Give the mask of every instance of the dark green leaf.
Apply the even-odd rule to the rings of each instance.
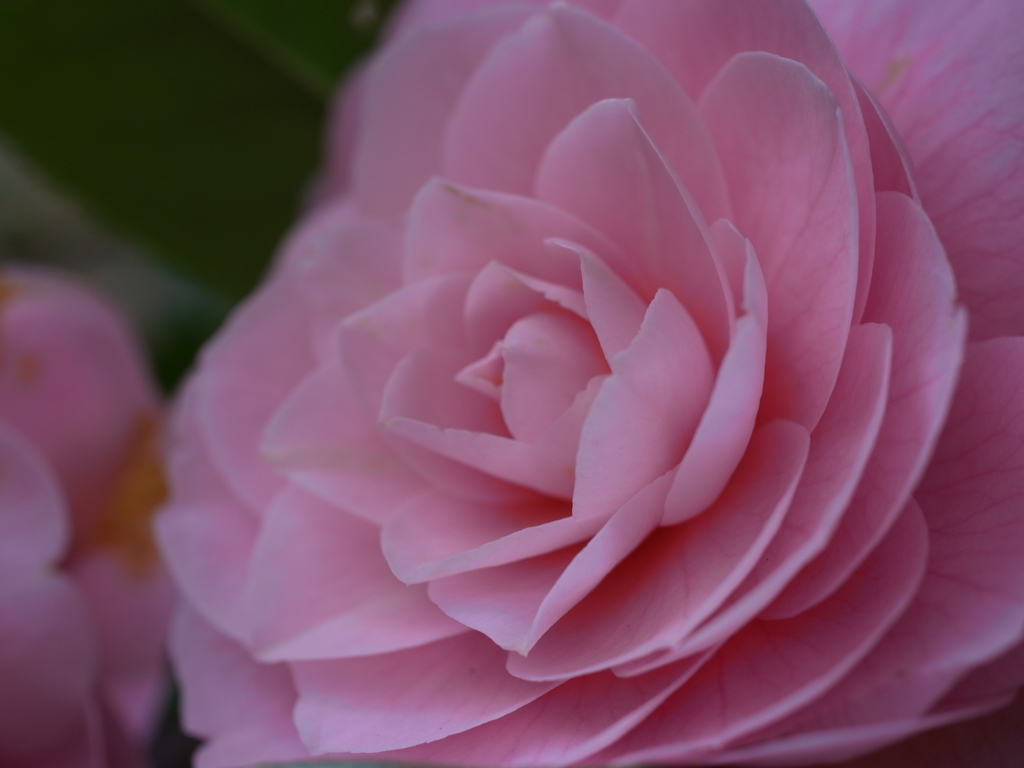
[[[329,40],[310,37],[311,27],[294,12],[281,37],[310,52],[322,79],[316,88],[260,45],[195,0],[4,0],[0,5],[0,128],[41,168],[105,222],[227,296],[237,298],[253,287],[290,222],[317,163],[328,79],[357,52],[342,41],[328,60]],[[223,0],[223,9],[248,11],[263,24],[276,24],[283,7],[320,6],[314,1],[269,3]]]
[[[237,0],[191,0],[199,7],[214,15],[281,65],[314,92],[330,95],[334,83],[355,57],[365,52],[371,47],[383,20],[394,5],[394,0]]]

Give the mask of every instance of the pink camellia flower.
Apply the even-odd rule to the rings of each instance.
[[[49,273],[8,270],[0,285],[0,765],[22,768],[124,768],[140,765],[142,741],[148,736],[164,694],[163,647],[173,595],[149,530],[149,518],[164,493],[158,450],[159,405],[136,344],[121,319],[93,294]]]
[[[819,2],[824,24],[804,0],[594,0],[549,4],[416,0],[403,13],[388,43],[351,84],[339,112],[320,204],[291,237],[272,276],[207,350],[177,412],[173,502],[159,523],[161,543],[187,601],[172,641],[184,687],[186,727],[209,740],[197,762],[203,768],[319,756],[463,765],[670,764],[796,765],[850,759],[926,729],[971,718],[1008,704],[1024,679],[1024,101],[1024,6],[1012,1],[900,0]]]

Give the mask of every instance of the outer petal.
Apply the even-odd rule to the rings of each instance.
[[[1024,340],[1005,338],[971,345],[953,408],[929,471],[917,493],[927,506],[926,517],[930,531],[930,557],[924,583],[905,614],[868,658],[832,693],[804,716],[803,720],[826,726],[913,716],[925,711],[965,672],[1018,645],[1024,636],[1024,524],[1019,513],[1019,499],[1024,493],[1024,400],[1019,385],[1024,373]]]
[[[834,590],[869,552],[901,510],[923,470],[939,432],[951,398],[962,354],[966,317],[956,305],[955,285],[939,241],[924,214],[909,198],[897,193],[879,194],[879,243],[876,264],[876,278],[864,317],[890,325],[894,338],[892,379],[885,419],[874,451],[858,490],[827,549],[796,578],[770,609],[768,616],[792,616]]]
[[[208,739],[195,758],[196,768],[230,768],[255,762],[301,759],[310,755],[297,737],[291,715],[296,696],[290,676],[284,666],[257,663],[243,648],[214,630],[184,606],[176,619],[171,639],[171,652],[184,697],[184,726],[187,731]]]
[[[280,402],[314,364],[313,340],[310,333],[311,312],[291,273],[282,272],[233,315],[220,335],[204,352],[200,363],[203,374],[195,379],[195,393],[198,416],[197,428],[202,432],[209,454],[231,491],[254,510],[262,510],[283,485],[283,479],[269,471],[260,453],[263,426]]]
[[[392,31],[397,35],[403,34],[417,26],[433,23],[463,14],[470,13],[479,8],[491,5],[494,0],[419,0],[401,7],[394,17]],[[574,5],[602,18],[608,19],[614,15],[621,0],[579,0]],[[540,10],[549,4],[542,0],[525,0],[527,4],[531,5]]]
[[[523,194],[531,190],[536,169],[549,142],[575,116],[595,102],[608,98],[633,98],[654,141],[711,220],[728,215],[728,201],[715,153],[693,105],[673,79],[647,51],[599,20],[567,4],[555,5],[530,20],[518,34],[508,37],[492,51],[469,84],[453,114],[445,139],[444,173],[462,183]]]
[[[859,322],[870,285],[874,237],[873,170],[859,104],[842,59],[819,21],[803,0],[784,0],[765,3],[758,0],[683,0],[679,2],[660,2],[656,0],[625,0],[616,15],[615,24],[641,42],[673,73],[695,100],[699,99],[707,86],[734,55],[745,52],[762,51],[801,63],[828,87],[839,105],[856,186],[859,250],[857,288],[854,317]]]
[[[1024,362],[1024,344],[989,342],[976,346],[975,366],[968,365],[946,433],[929,476],[935,480],[931,495],[935,507],[929,516],[930,536],[929,562],[924,581],[906,612],[875,648],[837,687],[797,715],[761,737],[768,742],[777,734],[845,728],[863,724],[907,721],[926,713],[964,672],[1016,645],[1024,632],[1024,610],[1020,606],[1022,577],[1014,572],[1021,567],[1024,540],[1014,502],[1024,490],[1007,487],[999,494],[1014,500],[996,504],[981,500],[980,483],[989,484],[990,471],[1015,479],[1020,486],[1022,456],[1019,448],[1024,419],[1019,387],[1006,381],[1007,367],[1016,375]],[[1021,679],[1020,663],[1012,653],[997,663],[1004,675],[1010,673],[1004,684],[1010,691]],[[863,750],[874,747],[865,730]],[[978,460],[964,462],[964,444],[970,445],[967,455]],[[976,701],[981,690],[976,684],[969,697]],[[956,698],[963,699],[968,692],[964,687]],[[922,719],[918,728],[925,728],[929,721]],[[984,481],[973,474],[980,469]]]
[[[642,678],[624,681],[606,672],[573,679],[513,713],[493,722],[431,744],[387,755],[388,759],[447,765],[569,765],[583,760],[621,737],[664,701],[666,697],[686,683],[707,659],[706,653]]]
[[[915,495],[922,507],[931,530],[936,595],[961,601],[961,610],[970,611],[969,633],[953,644],[953,655],[946,664],[969,666],[991,658],[1019,642],[1024,634],[1024,576],[1017,573],[1024,559],[1018,551],[1024,542],[1019,502],[1024,490],[1024,397],[1020,383],[1024,377],[1024,339],[998,339],[970,345],[952,410],[928,471]]]
[[[361,114],[362,84],[365,67],[355,64],[349,72],[345,81],[335,93],[330,106],[323,146],[324,161],[323,167],[311,183],[305,195],[311,209],[334,199],[342,198],[350,188],[353,149],[358,135]]]
[[[170,505],[156,518],[155,529],[162,553],[179,590],[186,596],[190,605],[219,631],[239,640],[245,639],[248,630],[242,597],[249,561],[258,531],[258,519],[227,491],[204,449],[203,441],[198,432],[194,386],[187,386],[181,395],[173,438],[179,442],[168,461],[174,492]]]
[[[441,149],[443,132],[452,109],[480,61],[502,35],[513,30],[527,18],[531,10],[526,4],[511,4],[481,9],[440,24],[436,24],[436,16],[388,46],[363,75],[361,129],[355,149],[353,168],[353,195],[361,210],[371,215],[398,219],[407,208],[416,190],[441,169]]]
[[[699,759],[740,737],[773,722],[820,696],[862,658],[901,614],[920,582],[927,552],[927,532],[923,520],[912,512],[901,517],[883,544],[837,594],[814,609],[784,622],[753,622],[725,645],[695,677],[638,727],[599,758],[611,758],[619,764],[655,760],[663,762]]]
[[[1017,768],[1024,750],[1024,695],[1010,706],[978,719],[961,722],[928,732],[879,752],[841,765],[837,768],[905,768],[918,765],[930,768],[965,768],[972,765],[981,768]],[[925,720],[923,724],[940,726],[945,718],[937,716],[932,724]]]
[[[400,38],[419,28],[451,22],[457,18],[494,5],[494,0],[417,0],[417,2],[405,4],[396,9],[389,22],[388,37]],[[539,8],[544,6],[543,0],[526,0],[523,4]]]
[[[950,0],[940,3],[917,0],[896,3],[874,0],[853,4],[838,0],[812,0],[851,68],[883,104],[909,151],[923,204],[949,254],[962,298],[971,312],[971,338],[1024,334],[1024,263],[1020,244],[1024,239],[1024,101],[1020,97],[1020,83],[1024,75],[1024,50],[1018,43],[1024,27],[1024,7],[1013,0]]]
[[[939,704],[948,704],[958,706],[1008,695],[1013,696],[1024,683],[1024,643],[1021,643],[995,659],[976,668],[962,678]]]
[[[295,284],[310,311],[312,322],[310,330],[318,358],[322,360],[331,360],[337,357],[336,332],[338,323],[345,317],[367,306],[400,286],[401,237],[397,231],[376,221],[353,218],[348,201],[326,206],[310,216],[288,239],[282,259],[294,273]]]
[[[945,710],[931,715],[798,734],[756,744],[756,736],[751,737],[752,746],[728,749],[707,758],[708,764],[731,766],[735,764],[789,767],[795,765],[817,764],[824,759],[828,765],[851,766],[858,768],[874,768],[876,755],[872,754],[851,763],[839,761],[855,755],[860,755],[918,732],[985,715],[1007,704],[1006,699]],[[903,762],[887,762],[888,758],[879,756],[881,766],[915,766],[920,763],[913,759],[914,755],[930,755],[942,761],[930,748],[914,747],[905,752],[898,746],[880,755],[898,755]],[[941,764],[950,768],[963,768],[967,766],[988,768],[989,762],[974,763],[972,758],[962,759],[965,752],[957,749],[957,762]],[[936,764],[930,759],[919,764],[930,766]],[[997,747],[988,754],[998,755],[1002,750]],[[987,754],[983,748],[978,754]]]
[[[0,640],[19,657],[13,664],[4,663],[2,669],[6,690],[3,697],[4,721],[0,729],[0,759],[6,765],[52,768],[107,768],[101,731],[103,723],[94,701],[89,700],[94,691],[84,684],[80,675],[64,680],[58,679],[80,663],[82,625],[75,626],[84,615],[78,595],[50,583],[55,589],[12,590],[3,587],[0,608],[5,615],[0,622]],[[28,662],[33,666],[46,665],[46,675],[24,674]],[[26,632],[22,622],[32,625],[35,631]],[[31,650],[18,646],[22,642],[35,645]]]
[[[314,755],[335,751],[362,753],[396,749],[436,740],[477,726],[512,712],[554,688],[554,684],[525,682],[509,675],[504,671],[503,652],[477,633],[468,633],[419,648],[359,659],[300,663],[293,665],[299,696],[294,718],[304,741]]]
[[[0,692],[0,760],[7,764],[22,764],[74,737],[93,695],[97,669],[91,624],[84,601],[69,579],[39,569],[32,572],[3,572],[0,578],[0,671],[4,682]]]
[[[300,489],[288,488],[271,504],[254,549],[245,596],[252,627],[250,645],[258,658],[268,661],[366,656],[429,643],[464,631],[464,627],[448,619],[427,598],[425,587],[405,586],[394,577],[379,550],[379,529]]]
[[[753,245],[763,267],[769,295],[768,346],[762,416],[790,418],[810,429],[817,423],[834,385],[854,310],[857,275],[857,203],[849,157],[836,102],[823,83],[801,65],[766,53],[735,56],[706,89],[700,104],[720,154],[736,212],[736,224]]]

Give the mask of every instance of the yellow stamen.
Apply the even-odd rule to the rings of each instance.
[[[135,430],[127,449],[120,473],[116,479],[107,503],[101,513],[93,533],[92,542],[95,547],[111,551],[129,574],[140,579],[149,575],[159,562],[159,553],[153,536],[151,524],[154,513],[167,497],[167,489],[160,449],[160,420],[156,413],[147,412],[138,419]]]

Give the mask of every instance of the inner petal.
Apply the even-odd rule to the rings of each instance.
[[[534,443],[571,406],[576,396],[594,376],[608,372],[608,367],[595,335],[589,325],[577,317],[563,312],[539,312],[523,318],[511,326],[502,343],[504,366],[501,409],[510,433],[518,440]]]
[[[614,374],[605,379],[589,413],[580,438],[572,514],[584,517],[606,518],[647,483],[678,464],[697,427],[712,390],[714,375],[708,350],[696,326],[686,310],[669,291],[658,291],[632,344],[612,359]]]
[[[455,381],[499,403],[501,399],[505,363],[502,353],[503,347],[502,342],[497,341],[485,356],[465,367],[455,375]]]
[[[427,348],[410,353],[396,367],[386,386],[380,417],[385,422],[397,416],[413,418],[443,428],[455,428],[501,435],[507,434],[495,404],[491,399],[457,385],[457,378],[464,369],[465,357],[452,350],[436,348]]]
[[[585,319],[587,315],[583,295],[576,289],[530,276],[497,262],[491,262],[481,269],[474,278],[467,293],[464,311],[466,333],[474,349],[484,349],[503,336],[515,321],[529,314],[555,306],[560,306]]]

